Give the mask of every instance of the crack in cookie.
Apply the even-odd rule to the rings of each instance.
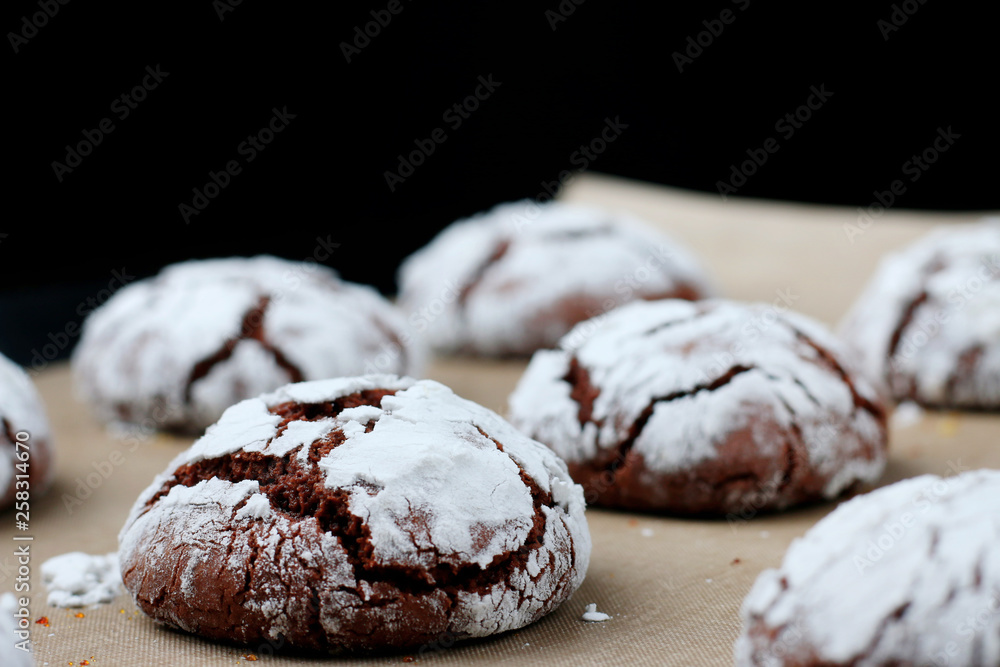
[[[276,364],[287,373],[291,382],[301,382],[304,378],[302,371],[288,360],[283,352],[268,342],[264,333],[264,319],[271,299],[266,295],[260,297],[258,303],[243,316],[238,333],[225,341],[222,347],[215,353],[196,363],[190,372],[184,391],[184,399],[187,404],[191,402],[193,385],[199,380],[207,376],[215,366],[231,358],[240,341],[251,340],[255,341],[272,356]]]
[[[479,285],[482,281],[490,267],[498,263],[506,254],[510,247],[510,240],[502,239],[496,245],[494,249],[491,253],[473,272],[458,294],[457,301],[460,308],[464,309],[470,295]]]
[[[570,398],[578,404],[578,421],[582,427],[591,420],[593,412],[593,403],[600,394],[600,389],[591,384],[589,372],[574,355],[570,359],[567,374],[561,379],[571,385]]]
[[[820,345],[807,335],[798,329],[793,328],[794,332],[799,339],[815,351],[819,357],[846,385],[850,392],[855,406],[860,409],[866,410],[879,420],[885,420],[887,408],[881,403],[863,396],[858,392],[853,375],[848,372],[837,358],[832,354],[828,348]]]
[[[673,392],[664,396],[653,398],[638,416],[630,428],[628,437],[617,446],[617,454],[612,464],[606,468],[612,472],[626,461],[636,441],[641,435],[658,404],[670,402],[695,395],[703,391],[714,391],[728,384],[736,377],[744,373],[754,370],[754,367],[737,365],[730,369],[724,374],[711,382],[697,385],[689,389]]]

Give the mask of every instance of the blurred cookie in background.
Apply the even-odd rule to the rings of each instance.
[[[405,332],[403,318],[394,306],[371,287],[342,281],[333,270],[318,264],[259,256],[182,262],[165,268],[158,276],[127,285],[88,317],[71,361],[78,391],[104,421],[147,422],[161,430],[196,434],[218,419],[227,406],[291,382],[379,372],[413,375],[420,372],[423,357],[416,340]]]
[[[27,500],[37,498],[49,488],[54,475],[54,459],[51,430],[43,403],[31,379],[23,369],[4,356],[0,356],[0,437],[0,509],[13,508],[18,511],[28,512]]]
[[[408,313],[410,325],[423,332],[430,346],[439,352],[491,356],[526,356],[539,349],[552,347],[575,324],[632,301],[670,298],[701,299],[714,293],[709,281],[693,254],[664,233],[631,216],[590,207],[552,202],[541,204],[526,200],[499,205],[484,213],[452,223],[428,244],[405,260],[398,273],[401,307]]]
[[[842,323],[838,332],[876,380],[885,383],[895,401],[912,401],[925,407],[994,411],[1000,408],[1000,219],[989,218],[977,223],[940,227],[909,246],[884,258],[875,274]]]

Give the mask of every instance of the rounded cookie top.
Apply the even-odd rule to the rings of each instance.
[[[1000,481],[1000,471],[977,470],[946,478],[930,475],[905,480],[843,503],[790,546],[780,568],[763,571],[745,600],[741,610],[744,626],[735,648],[737,665],[851,665],[857,667],[912,664],[983,665],[1000,663]]]
[[[168,266],[158,276],[126,285],[87,318],[73,361],[77,388],[104,419],[137,422],[148,420],[159,429],[199,433],[233,403],[292,382],[380,371],[412,374],[420,368],[419,349],[405,332],[401,314],[372,288],[341,281],[333,270],[321,265],[262,256],[192,261]]]
[[[1000,219],[992,218],[980,222],[939,228],[904,249],[885,257],[871,280],[840,326],[839,332],[879,381],[885,382],[896,400],[911,400],[929,407],[1000,409],[1000,227]]]
[[[586,488],[588,502],[682,513],[722,513],[785,507],[797,502],[834,497],[860,482],[872,482],[880,476],[886,461],[885,409],[874,389],[851,370],[832,335],[812,319],[764,305],[714,300],[695,302],[670,300],[633,303],[579,325],[562,339],[559,349],[537,351],[509,400],[509,419],[527,434],[550,446],[568,462],[571,474]]]
[[[415,328],[426,333],[427,340],[436,349],[488,355],[525,355],[553,344],[576,323],[634,299],[680,298],[699,299],[713,291],[695,257],[671,238],[630,216],[579,205],[522,201],[499,205],[484,213],[451,224],[429,244],[405,260],[399,271],[400,301]]]
[[[489,635],[529,624],[565,600],[581,583],[589,560],[590,544],[581,489],[570,480],[564,465],[549,449],[523,436],[495,413],[457,396],[441,384],[389,376],[366,376],[287,385],[276,392],[232,406],[190,449],[178,456],[138,499],[119,537],[123,580],[140,607],[154,619],[203,636],[246,643],[282,639],[295,646],[325,650],[400,647],[440,640]]]
[[[5,356],[0,355],[0,510],[11,505],[15,499],[17,475],[27,474],[31,494],[40,494],[46,490],[54,477],[54,469],[51,431],[43,403],[31,379],[23,369]]]

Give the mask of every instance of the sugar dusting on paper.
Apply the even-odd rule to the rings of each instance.
[[[611,616],[602,612],[596,611],[596,603],[593,603],[586,605],[585,610],[581,617],[582,620],[586,622],[603,622],[609,620]]]
[[[59,607],[79,607],[111,602],[122,589],[117,552],[112,552],[105,555],[91,555],[80,552],[70,552],[49,559],[42,564],[41,569],[43,580],[48,590],[47,604]]]

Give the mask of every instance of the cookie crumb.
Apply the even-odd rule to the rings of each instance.
[[[741,563],[742,562],[740,558],[735,558],[731,561],[731,565],[737,565]]]
[[[596,612],[596,603],[593,603],[586,605],[585,610],[581,618],[584,622],[603,622],[609,620],[612,616],[601,612]]]
[[[924,411],[919,405],[912,401],[905,401],[897,406],[890,419],[891,426],[896,429],[903,429],[911,427],[921,422],[924,416]]]
[[[92,555],[79,552],[69,552],[48,559],[41,566],[43,581],[48,591],[47,602],[50,606],[63,607],[80,607],[110,602],[118,595],[121,585],[120,571],[117,553],[113,552],[103,555]]]

